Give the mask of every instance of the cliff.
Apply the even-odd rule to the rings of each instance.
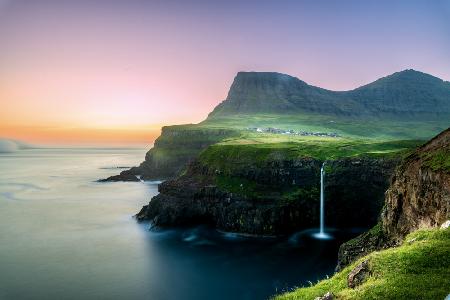
[[[421,228],[432,228],[438,226],[448,219],[450,219],[450,129],[447,129],[424,145],[411,155],[406,158],[403,164],[401,164],[395,173],[392,183],[386,193],[386,205],[381,216],[382,218],[383,229],[390,238],[396,241],[401,241],[405,236],[411,232]]]
[[[112,176],[108,178],[99,180],[100,182],[113,181],[133,181],[140,180],[135,176],[139,175],[142,180],[159,180],[174,177],[187,167],[185,166],[197,157],[199,153],[210,145],[231,138],[240,136],[240,132],[233,129],[220,128],[213,127],[211,128],[194,124],[182,125],[164,126],[160,135],[156,140],[153,147],[146,153],[145,159],[139,166],[123,171],[118,175]]]
[[[137,168],[132,169],[133,172],[142,176],[142,179],[164,179],[174,176],[184,169],[187,163],[196,158],[201,151],[210,145],[231,137],[239,135],[239,132],[231,129],[215,128],[206,128],[194,125],[180,125],[176,126],[166,126],[162,128],[162,133],[155,142],[154,147],[148,151],[145,157],[145,161]]]
[[[450,129],[447,129],[419,148],[413,153],[406,157],[396,170],[389,188],[385,195],[385,205],[381,214],[380,224],[370,231],[357,238],[342,245],[339,251],[339,261],[337,269],[340,269],[356,259],[373,251],[400,244],[406,235],[418,229],[437,227],[450,218]]]
[[[141,211],[137,216],[138,220],[151,220],[155,226],[174,226],[201,223],[209,223],[221,230],[260,235],[277,235],[286,234],[304,228],[317,226],[319,213],[319,191],[321,159],[292,155],[290,150],[275,148],[258,148],[227,145],[223,146],[215,145],[202,152],[198,159],[190,164],[183,175],[163,183],[159,187],[160,194],[156,196]],[[328,225],[341,227],[364,226],[374,224],[382,206],[383,193],[387,187],[392,172],[398,160],[394,158],[381,158],[355,157],[328,161],[326,183],[327,198],[331,199],[327,204],[326,216]]]

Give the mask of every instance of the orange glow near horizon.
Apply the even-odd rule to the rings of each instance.
[[[92,128],[70,127],[56,126],[52,127],[22,126],[0,126],[0,136],[2,137],[24,141],[34,145],[73,146],[77,145],[84,146],[119,146],[146,147],[150,146],[160,133],[162,125],[153,125],[148,126],[111,128]]]

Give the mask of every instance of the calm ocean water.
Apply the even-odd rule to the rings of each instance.
[[[118,173],[117,166],[134,166],[144,158],[145,150],[65,149],[36,149],[24,150],[9,154],[0,154],[0,299],[235,299],[264,299],[284,289],[306,284],[332,273],[336,262],[337,249],[340,242],[354,233],[346,234],[332,241],[320,241],[311,239],[308,230],[282,240],[244,238],[231,234],[224,234],[208,228],[202,227],[154,232],[148,231],[148,224],[137,224],[132,216],[157,193],[157,182],[135,183],[96,183],[97,179]]]

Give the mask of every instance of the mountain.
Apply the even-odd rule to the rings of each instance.
[[[428,74],[412,70],[406,70],[384,77],[364,86],[348,91],[332,91],[310,85],[299,79],[288,75],[272,72],[239,72],[236,76],[225,101],[219,104],[210,114],[208,120],[238,114],[284,114],[313,113],[326,115],[362,117],[394,118],[399,119],[421,119],[448,118],[450,114],[450,83]]]
[[[198,154],[210,146],[231,139],[240,139],[242,143],[259,143],[270,141],[263,135],[256,135],[248,128],[264,128],[273,127],[300,132],[321,132],[338,133],[342,138],[370,139],[382,141],[391,140],[408,140],[427,139],[448,127],[450,118],[450,83],[427,74],[412,70],[405,70],[380,79],[372,83],[350,91],[332,91],[312,86],[292,76],[274,72],[239,72],[236,76],[226,99],[211,112],[206,120],[198,124],[189,124],[163,127],[160,137],[156,140],[153,148],[148,151],[144,161],[139,166],[123,172],[123,180],[128,180],[130,175],[141,175],[143,179],[165,179],[175,176],[185,168],[187,163],[195,159]],[[303,137],[298,135],[273,135],[278,142],[298,142],[303,145]],[[109,180],[122,180],[121,176]]]

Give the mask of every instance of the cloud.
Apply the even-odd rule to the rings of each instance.
[[[6,139],[0,138],[0,153],[10,153],[18,151],[18,150],[29,149],[33,148],[32,146],[26,143],[19,141],[8,139]]]

